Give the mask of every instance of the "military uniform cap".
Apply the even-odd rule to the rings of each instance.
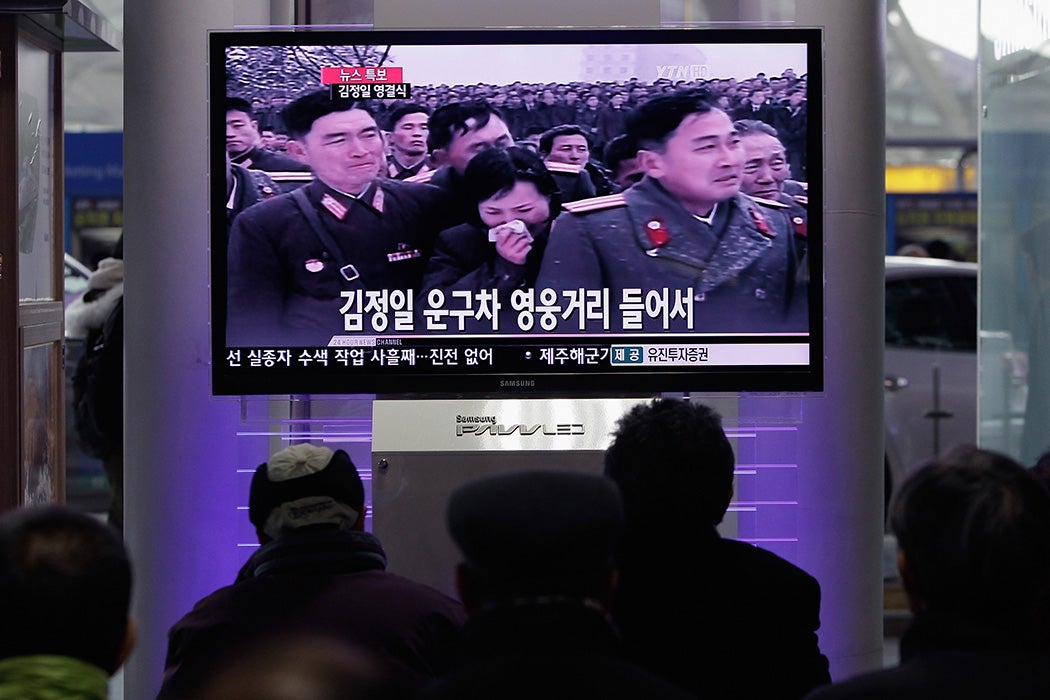
[[[603,477],[572,472],[530,471],[492,477],[468,483],[454,492],[448,505],[447,521],[450,534],[469,565],[488,576],[506,579],[526,579],[552,574],[565,577],[582,574],[600,573],[611,567],[614,548],[623,528],[623,517],[620,495],[614,483]]]

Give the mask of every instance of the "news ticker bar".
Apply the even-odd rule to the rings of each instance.
[[[615,366],[742,366],[752,365],[787,366],[796,365],[805,366],[809,364],[810,347],[806,344],[785,343],[781,344],[699,344],[693,345],[671,344],[611,345],[610,365]]]
[[[810,346],[805,343],[750,343],[694,344],[673,343],[665,344],[613,344],[601,348],[603,357],[612,366],[805,366],[810,363]],[[383,339],[373,336],[334,336],[330,342],[328,348],[372,348],[383,345]],[[530,347],[521,350],[530,354],[537,353],[539,349]],[[557,348],[550,351],[559,350],[571,351],[573,348]],[[490,358],[492,349],[487,349]],[[546,353],[538,352],[541,358]],[[580,350],[589,349],[581,346]]]

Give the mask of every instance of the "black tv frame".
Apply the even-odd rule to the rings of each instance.
[[[823,42],[821,29],[792,27],[735,29],[660,28],[656,29],[476,30],[226,31],[209,34],[209,88],[211,237],[212,359],[213,395],[362,394],[495,397],[616,396],[626,393],[697,392],[818,392],[823,390],[824,340],[823,285]],[[225,124],[226,52],[230,47],[380,45],[393,47],[395,67],[397,45],[453,46],[478,44],[498,46],[577,44],[591,45],[694,44],[805,45],[807,86],[808,134],[808,232],[809,304],[808,365],[689,366],[618,369],[610,365],[564,365],[547,369],[520,357],[526,346],[540,353],[544,347],[595,348],[610,346],[609,335],[594,335],[574,341],[561,338],[554,341],[535,334],[510,337],[497,334],[481,341],[445,336],[378,336],[384,342],[399,340],[402,345],[385,345],[385,349],[400,348],[486,348],[502,366],[485,368],[460,364],[427,371],[379,366],[368,372],[333,366],[301,366],[295,356],[304,348],[291,348],[290,367],[247,366],[246,348],[242,350],[242,366],[231,368],[226,340],[226,242],[224,151],[218,129]],[[785,343],[785,336],[765,335],[696,334],[625,337],[621,343],[711,347],[732,342],[760,345]],[[447,84],[469,83],[451,72]],[[406,66],[406,81],[411,82],[411,69]],[[792,67],[770,65],[769,71]]]

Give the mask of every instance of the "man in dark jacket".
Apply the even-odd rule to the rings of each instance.
[[[618,318],[605,320],[610,331],[745,332],[808,331],[807,289],[796,273],[798,259],[785,204],[756,201],[740,192],[745,157],[737,131],[725,113],[716,108],[704,91],[685,91],[654,98],[629,114],[627,135],[638,147],[638,157],[646,176],[624,193],[575,202],[564,207],[568,211],[556,220],[535,287],[550,288],[563,294],[580,289],[609,289],[612,303],[626,307],[650,292],[666,295],[667,314],[623,314]]]
[[[754,88],[750,92],[746,103],[734,110],[732,114],[733,120],[754,119],[764,122],[772,126],[774,124],[775,112],[774,107],[767,102],[765,91],[761,88]]]
[[[226,101],[226,149],[232,162],[245,168],[270,172],[295,172],[309,170],[309,167],[287,156],[269,151],[262,146],[258,122],[254,117],[251,104],[242,98],[228,97]]]
[[[249,207],[266,199],[270,199],[280,193],[279,188],[265,172],[260,170],[253,170],[231,163],[227,152],[226,164],[227,222],[227,236],[232,226],[233,222],[237,215]]]
[[[468,647],[464,665],[438,682],[424,697],[428,700],[483,698],[514,700],[597,698],[620,700],[688,698],[687,694],[621,658],[619,640],[606,611],[616,576],[612,556],[622,525],[622,508],[614,485],[600,477],[563,471],[513,473],[468,483],[452,494],[447,511],[449,531],[465,560],[457,567],[457,586],[471,619],[464,630]]]
[[[235,346],[324,346],[336,335],[355,332],[411,331],[411,312],[402,308],[390,314],[360,314],[361,297],[381,289],[409,300],[418,289],[436,234],[448,225],[441,193],[437,189],[380,177],[384,149],[381,131],[365,103],[332,99],[324,90],[302,96],[283,111],[286,125],[304,149],[316,179],[304,188],[266,200],[238,215],[231,229],[228,252],[228,344]]]
[[[418,685],[450,669],[459,649],[459,629],[465,618],[459,603],[430,588],[385,571],[386,557],[379,540],[363,530],[366,510],[362,481],[347,453],[301,443],[277,453],[257,468],[250,487],[249,516],[262,546],[247,560],[234,583],[204,598],[170,630],[162,698],[188,698],[197,684],[226,660],[224,653],[262,636],[278,632],[328,635],[358,646],[379,658],[397,675]]]
[[[870,673],[813,693],[812,700],[888,699],[903,700],[938,698],[973,700],[990,698],[1033,699],[1050,697],[1050,495],[1032,474],[1007,456],[964,446],[915,473],[901,487],[892,509],[891,527],[898,541],[898,566],[914,619],[901,640],[900,666]]]
[[[774,554],[746,543],[722,538],[715,527],[722,520],[733,494],[734,454],[716,413],[706,406],[675,400],[657,400],[634,407],[621,420],[605,458],[605,474],[618,484],[624,500],[626,531],[620,555],[621,581],[612,612],[635,661],[702,698],[797,699],[816,686],[829,682],[828,662],[818,647],[820,588],[815,578]]]

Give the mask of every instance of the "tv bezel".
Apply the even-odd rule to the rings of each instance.
[[[625,393],[706,392],[798,393],[823,391],[824,349],[823,247],[824,243],[823,148],[823,35],[820,27],[730,28],[661,27],[645,29],[618,29],[340,30],[210,31],[209,36],[210,245],[212,348],[212,394],[218,396],[307,394],[502,397],[617,396]],[[237,46],[302,46],[364,45],[425,45],[590,44],[793,44],[806,46],[808,136],[807,141],[809,211],[807,228],[809,360],[808,366],[678,367],[654,370],[605,368],[599,372],[578,370],[533,372],[468,371],[461,365],[458,371],[424,374],[401,374],[397,372],[341,373],[336,368],[313,372],[301,368],[229,367],[223,366],[230,347],[226,345],[226,189],[224,150],[217,145],[219,125],[225,125],[226,49]],[[672,343],[686,336],[669,333],[637,335],[629,340],[636,344]],[[740,342],[784,342],[783,336],[746,337],[723,333]],[[687,340],[691,344],[711,344],[711,336]],[[449,85],[465,82],[450,76]],[[541,348],[543,336],[537,335],[534,342]],[[576,345],[588,346],[586,337]]]

